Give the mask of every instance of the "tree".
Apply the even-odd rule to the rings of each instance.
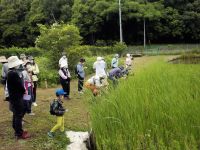
[[[56,23],[49,27],[48,27],[44,25],[39,25],[40,31],[40,35],[35,42],[37,47],[44,49],[44,50],[49,52],[49,57],[51,58],[52,62],[53,63],[49,65],[53,65],[54,69],[58,67],[58,61],[60,56],[63,51],[68,51],[70,47],[79,45],[81,42],[81,36],[79,35],[79,31],[77,27],[73,25],[63,24],[58,24]]]

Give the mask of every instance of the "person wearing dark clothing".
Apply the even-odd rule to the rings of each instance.
[[[117,84],[118,81],[116,80],[118,79],[125,75],[127,75],[128,72],[124,70],[124,67],[122,66],[115,68],[111,70],[110,69],[109,75],[109,79],[113,81],[113,84]]]
[[[71,76],[69,71],[66,67],[66,66],[65,62],[64,64],[62,63],[60,67],[61,67],[59,71],[60,81],[61,84],[63,89],[64,90],[66,94],[64,96],[65,99],[70,99],[69,94],[70,96],[70,78]]]
[[[84,67],[83,66],[85,62],[85,59],[81,58],[79,63],[78,63],[76,67],[77,71],[78,83],[78,92],[82,94],[83,93],[82,89],[83,91],[83,86],[85,75]]]
[[[13,128],[15,131],[15,135],[17,138],[18,139],[20,138],[25,139],[30,137],[30,136],[27,132],[23,131],[22,126],[22,119],[24,115],[25,111],[24,109],[23,98],[25,91],[23,80],[23,76],[21,72],[17,70],[19,69],[19,67],[23,62],[20,60],[19,60],[17,56],[12,56],[8,58],[8,66],[10,70],[8,71],[7,78],[7,85],[9,96],[10,107],[12,112],[13,112],[13,119],[12,124]]]

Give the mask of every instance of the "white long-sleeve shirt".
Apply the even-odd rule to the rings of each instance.
[[[96,72],[96,76],[102,77],[106,76],[105,65],[106,64],[102,61],[96,61],[93,65],[93,70],[94,68]]]
[[[66,56],[62,56],[59,61],[59,65],[61,66],[61,64],[66,64],[66,68],[68,68],[68,60]]]

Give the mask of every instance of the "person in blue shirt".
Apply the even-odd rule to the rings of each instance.
[[[113,68],[117,68],[118,66],[118,62],[119,54],[115,54],[114,58],[112,59],[111,66]]]
[[[81,94],[83,94],[83,85],[85,77],[85,73],[84,68],[85,59],[83,58],[82,57],[76,67],[77,71],[78,83],[78,92]]]

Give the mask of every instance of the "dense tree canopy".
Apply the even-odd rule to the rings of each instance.
[[[74,24],[78,27],[83,38],[83,43],[88,44],[94,44],[99,42],[97,41],[105,41],[106,44],[111,44],[115,41],[119,41],[119,30],[118,7],[118,0],[0,0],[0,47],[7,47],[16,46],[23,47],[34,46],[36,38],[40,35],[38,24],[51,25],[56,22],[61,23],[67,23]],[[124,41],[128,44],[141,44],[143,41],[143,21],[146,20],[147,41],[151,41],[153,43],[168,43],[199,42],[200,38],[200,0],[121,0],[122,6],[122,17]]]

